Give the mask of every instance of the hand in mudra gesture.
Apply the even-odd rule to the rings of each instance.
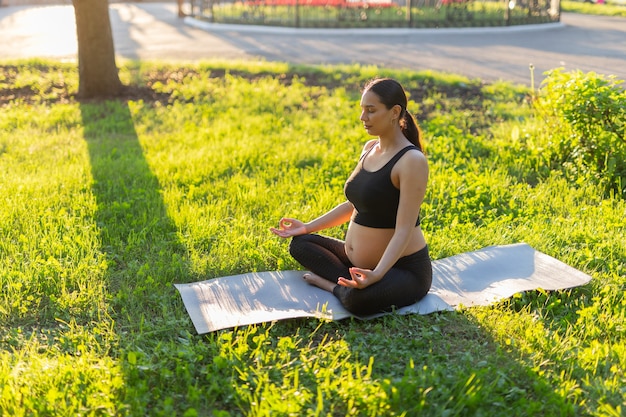
[[[302,221],[296,219],[288,218],[282,218],[279,222],[279,228],[270,228],[270,231],[276,235],[285,238],[306,234],[307,233],[305,225]]]
[[[344,277],[339,277],[337,284],[349,288],[362,289],[367,287],[378,280],[373,270],[365,269],[355,267],[351,267],[350,270],[351,280]]]

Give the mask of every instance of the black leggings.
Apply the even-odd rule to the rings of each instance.
[[[363,289],[355,289],[338,285],[334,288],[333,293],[347,310],[356,315],[369,315],[388,311],[415,303],[424,297],[429,291],[432,281],[432,267],[427,246],[421,250],[408,256],[400,258],[381,280]],[[293,237],[289,249],[292,256],[303,266],[313,273],[336,284],[340,276],[351,280],[349,269],[352,265],[345,252],[345,243],[340,240],[315,234],[308,234]]]

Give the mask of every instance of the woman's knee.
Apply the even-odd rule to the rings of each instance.
[[[289,244],[289,252],[292,257],[301,263],[307,260],[319,258],[319,253],[321,248],[317,242],[318,236],[311,234],[305,234],[292,237],[292,238]]]
[[[293,236],[289,244],[289,252],[294,259],[299,259],[301,255],[306,249],[309,243],[308,235],[301,235],[297,236]]]

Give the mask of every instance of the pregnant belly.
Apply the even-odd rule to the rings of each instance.
[[[347,256],[356,267],[363,268],[372,269],[377,265],[394,233],[394,229],[380,229],[367,227],[351,222],[345,237],[345,246]]]

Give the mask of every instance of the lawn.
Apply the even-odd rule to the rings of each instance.
[[[191,66],[125,62],[119,72],[128,89],[125,99],[76,102],[77,70],[74,65],[37,60],[0,63],[0,377],[0,414],[15,416],[444,416],[619,416],[626,411],[626,300],[625,199],[619,174],[623,166],[618,142],[616,164],[589,165],[579,146],[561,147],[576,132],[563,136],[554,114],[537,109],[543,93],[504,83],[487,84],[454,75],[353,66],[305,67],[285,64],[207,62]],[[173,285],[246,272],[298,268],[287,252],[286,243],[267,231],[283,214],[309,220],[341,201],[343,185],[367,136],[358,122],[360,88],[369,78],[382,75],[397,77],[411,94],[410,110],[416,114],[426,137],[431,176],[421,220],[434,259],[494,245],[523,242],[593,276],[589,285],[565,291],[524,293],[487,308],[471,308],[425,316],[389,315],[372,321],[295,319],[197,335]],[[624,98],[613,91],[607,105],[615,111]],[[345,229],[337,228],[328,233],[341,238]],[[601,143],[588,151],[599,152]]]
[[[605,1],[604,3],[598,3],[597,1],[591,2],[585,2],[578,0],[563,0],[561,3],[561,10],[564,12],[583,13],[584,14],[601,15],[626,17],[626,3],[622,0]]]

